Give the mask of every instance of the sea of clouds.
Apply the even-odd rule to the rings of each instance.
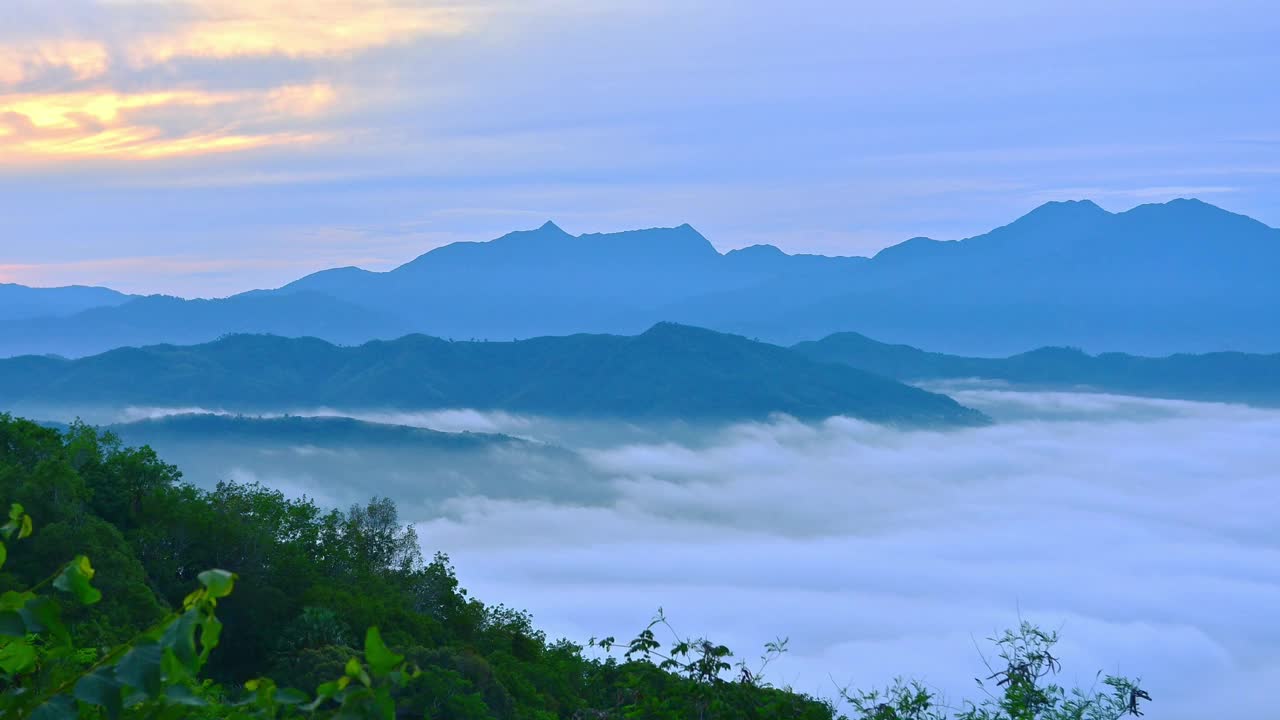
[[[1270,712],[1280,672],[1280,410],[1099,394],[1031,392],[954,383],[936,388],[998,420],[990,427],[941,431],[896,429],[843,418],[805,424],[786,417],[720,427],[578,423],[468,410],[424,413],[290,411],[294,414],[340,415],[453,431],[502,432],[571,450],[572,466],[552,455],[487,456],[483,461],[428,468],[389,458],[351,460],[365,472],[323,472],[343,465],[327,457],[308,475],[290,474],[305,464],[280,461],[281,448],[222,452],[194,472],[264,483],[341,508],[380,493],[397,499],[405,522],[414,523],[428,555],[440,549],[451,556],[464,586],[486,602],[526,608],[549,634],[581,642],[594,635],[629,639],[662,607],[679,632],[727,643],[744,659],[755,660],[767,642],[786,635],[791,652],[768,669],[768,680],[828,698],[841,686],[875,687],[902,675],[915,676],[954,703],[979,696],[973,678],[987,676],[988,637],[1025,619],[1062,634],[1063,683],[1089,687],[1101,672],[1139,677],[1154,699],[1147,716],[1175,720]],[[162,416],[174,410],[134,407],[114,420]],[[315,449],[289,450],[304,460]]]
[[[959,400],[1002,420],[992,427],[958,431],[903,431],[837,417],[814,426],[783,418],[723,428],[712,443],[646,442],[583,452],[617,491],[609,503],[584,504],[475,497],[455,497],[444,515],[417,523],[425,548],[449,551],[464,584],[481,598],[527,608],[550,634],[579,639],[639,631],[660,605],[683,634],[709,636],[753,660],[768,640],[787,635],[792,651],[769,670],[773,681],[828,697],[841,685],[876,686],[908,673],[944,693],[951,702],[978,695],[972,679],[988,675],[980,654],[990,649],[984,638],[1026,619],[1062,633],[1063,681],[1090,687],[1099,671],[1140,677],[1155,699],[1148,715],[1179,720],[1272,706],[1280,677],[1280,410],[1100,395],[971,389],[955,391]]]

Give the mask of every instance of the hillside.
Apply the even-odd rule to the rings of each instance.
[[[468,451],[481,450],[497,445],[524,446],[526,442],[507,435],[468,432],[444,432],[418,427],[364,421],[346,417],[307,417],[294,415],[261,417],[203,413],[186,413],[109,425],[102,428],[114,433],[131,445],[162,444],[168,441],[198,441],[202,443],[268,443],[325,447],[402,448],[438,451]]]
[[[1088,201],[1047,203],[1015,221],[981,235],[951,242],[915,237],[868,258],[791,255],[765,244],[722,253],[691,226],[575,236],[551,223],[484,242],[461,242],[434,249],[393,270],[378,273],[351,267],[321,271],[280,287],[207,302],[146,298],[58,318],[12,319],[0,312],[0,355],[43,354],[86,355],[125,345],[205,342],[230,333],[266,333],[352,343],[413,333],[496,340],[580,333],[635,334],[664,319],[788,344],[854,328],[886,340],[962,354],[997,357],[1029,347],[1058,345],[1155,355],[1183,352],[1280,352],[1280,334],[1272,317],[1280,302],[1280,285],[1271,280],[1280,267],[1280,230],[1196,200],[1178,200],[1111,213]]]
[[[831,709],[809,696],[748,683],[716,684],[721,709],[708,715],[700,705],[706,686],[678,668],[643,661],[646,657],[601,660],[572,642],[549,638],[527,614],[502,604],[483,604],[462,588],[447,555],[426,556],[412,524],[402,524],[396,503],[382,495],[336,510],[256,484],[226,482],[205,490],[180,483],[183,473],[147,448],[128,448],[89,427],[75,426],[64,433],[0,415],[0,491],[14,503],[13,515],[26,518],[23,536],[5,530],[0,585],[19,590],[5,595],[13,605],[0,629],[0,647],[6,650],[0,716],[7,718],[353,718],[428,717],[460,720],[637,716],[666,720],[686,717],[833,720]],[[350,670],[357,647],[367,651],[371,625],[408,660],[394,693],[377,706],[347,702],[346,692],[315,712],[292,712],[298,702]],[[206,595],[193,593],[215,568],[225,582],[217,596],[217,618],[197,634],[194,608]],[[76,586],[66,585],[61,572],[79,555],[74,567],[87,569]],[[635,688],[663,701],[656,709],[642,702]],[[260,682],[272,691],[258,704],[252,691]],[[58,588],[73,590],[86,606],[63,599]],[[381,684],[386,673],[369,667]]]
[[[1005,358],[975,358],[923,351],[909,346],[881,343],[857,333],[838,333],[817,341],[801,342],[792,349],[815,360],[840,363],[903,381],[980,378],[997,380],[1027,387],[1069,389],[1087,388],[1112,392],[1184,399],[1240,402],[1267,405],[1280,404],[1280,354],[1265,355],[1228,352],[1147,357],[1116,353],[1091,355],[1074,348],[1047,347]]]
[[[848,415],[878,422],[922,424],[968,424],[984,422],[984,416],[947,398],[852,368],[811,360],[784,348],[701,329],[663,323],[638,336],[579,335],[500,343],[454,342],[419,335],[343,348],[320,340],[241,335],[202,345],[126,348],[83,359],[24,357],[0,361],[0,405],[39,400],[44,403],[180,405],[275,410],[303,407],[433,409],[462,407],[561,416],[640,418],[760,418],[776,412],[809,418]]]

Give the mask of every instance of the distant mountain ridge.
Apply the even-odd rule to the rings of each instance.
[[[973,358],[926,351],[909,346],[882,343],[857,333],[847,332],[797,344],[792,349],[815,360],[839,363],[907,382],[956,379],[983,379],[1007,382],[1021,389],[1092,390],[1126,394],[1206,401],[1237,402],[1268,406],[1280,406],[1280,354],[1251,354],[1230,352],[1144,357],[1118,353],[1088,354],[1076,348],[1047,347],[1005,358]]]
[[[12,319],[0,314],[0,355],[57,353],[75,357],[125,345],[206,341],[231,332],[264,332],[350,343],[420,332],[441,337],[506,339],[581,333],[636,334],[664,319],[788,344],[854,328],[883,340],[978,356],[1001,356],[1044,345],[1072,345],[1095,351],[1120,350],[1148,355],[1225,350],[1280,352],[1280,282],[1280,230],[1196,200],[1183,199],[1112,213],[1088,201],[1050,202],[991,232],[961,240],[910,239],[867,258],[789,255],[769,245],[721,253],[691,226],[573,236],[552,223],[489,241],[456,243],[438,248],[386,273],[344,267],[318,272],[274,290],[260,290],[221,300],[164,302],[141,298],[64,317]]]
[[[84,286],[42,287],[31,287],[10,283],[0,283],[0,322],[52,317],[63,317],[95,308],[119,306],[130,301],[133,297],[108,288]]]
[[[763,418],[777,412],[808,419],[845,415],[878,422],[913,425],[969,425],[986,423],[986,417],[946,397],[852,368],[811,360],[785,348],[697,328],[662,323],[637,336],[585,335],[539,338],[516,342],[454,342],[418,335],[342,348],[314,338],[290,339],[271,336],[237,335],[204,345],[127,348],[77,360],[29,356],[0,361],[0,407],[26,403],[93,405],[189,405],[247,411],[313,407],[416,410],[466,408],[557,416],[707,420]]]
[[[220,300],[191,300],[159,295],[139,297],[119,305],[97,307],[61,318],[27,318],[0,324],[4,333],[0,345],[8,355],[53,353],[75,357],[121,347],[149,345],[161,341],[171,343],[198,343],[235,333],[272,333],[287,336],[321,336],[336,342],[362,342],[370,337],[394,337],[409,333],[409,324],[382,313],[317,292],[300,292],[278,297],[242,295]]]

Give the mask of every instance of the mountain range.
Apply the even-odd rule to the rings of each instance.
[[[485,242],[461,242],[438,248],[386,273],[350,267],[321,271],[278,288],[213,300],[103,295],[99,305],[83,308],[62,295],[87,302],[84,287],[48,293],[17,311],[0,311],[0,356],[52,353],[75,357],[126,345],[205,342],[233,332],[316,337],[347,344],[414,334],[498,340],[579,333],[636,334],[660,321],[673,321],[788,344],[852,329],[891,342],[974,356],[998,357],[1045,345],[1072,345],[1092,351],[1123,351],[1148,355],[1226,350],[1280,352],[1280,325],[1273,320],[1280,303],[1280,230],[1199,201],[1184,199],[1111,213],[1088,201],[1051,202],[992,232],[952,242],[915,237],[868,258],[789,255],[767,244],[721,253],[691,226],[572,236],[552,223]]]
[[[1120,353],[1091,355],[1076,348],[1046,347],[1004,358],[965,357],[925,351],[910,346],[881,343],[860,334],[847,332],[797,344],[791,349],[815,360],[840,363],[906,382],[952,379],[998,380],[1025,389],[1093,390],[1135,395],[1195,400],[1234,402],[1272,406],[1280,405],[1280,354],[1251,354],[1232,352],[1144,357]]]
[[[845,415],[877,422],[910,425],[974,425],[987,423],[987,417],[946,397],[841,364],[816,361],[782,347],[697,328],[662,322],[638,336],[577,335],[508,342],[456,342],[419,335],[343,348],[315,338],[293,339],[262,335],[236,335],[203,345],[124,348],[79,360],[31,355],[0,361],[0,408],[24,404],[197,406],[249,412],[315,408],[419,410],[465,408],[568,417],[712,420],[762,418],[777,412],[808,419]]]

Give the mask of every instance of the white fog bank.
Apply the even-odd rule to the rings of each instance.
[[[975,643],[1024,617],[1063,634],[1064,682],[1092,685],[1095,671],[1140,676],[1155,700],[1147,716],[1175,720],[1272,707],[1280,672],[1280,410],[1109,396],[966,389],[956,398],[1003,421],[991,427],[953,432],[903,432],[840,418],[812,426],[784,419],[723,429],[711,443],[648,442],[587,450],[582,455],[617,491],[609,502],[589,504],[468,497],[451,499],[446,517],[417,518],[424,547],[450,552],[464,585],[480,598],[530,609],[541,628],[575,639],[637,632],[660,605],[683,633],[709,635],[753,659],[776,635],[791,637],[791,655],[772,669],[772,680],[820,695],[834,695],[833,679],[865,688],[903,674],[914,675],[957,699],[976,696],[972,678],[985,674]]]

